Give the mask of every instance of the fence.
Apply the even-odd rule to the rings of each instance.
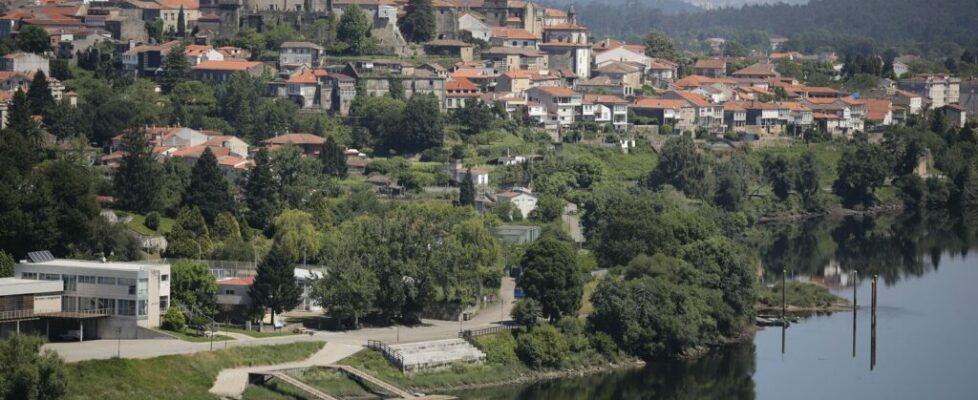
[[[404,363],[403,356],[397,352],[385,343],[379,341],[373,340],[367,340],[367,347],[381,352],[388,360],[396,366],[403,371]]]
[[[519,328],[519,325],[502,325],[498,326],[476,330],[466,330],[458,332],[458,337],[464,339],[469,340],[476,337],[494,334],[505,331],[510,331]]]
[[[256,275],[256,265],[254,261],[221,260],[201,259],[199,262],[206,264],[216,278],[220,279],[252,276]],[[162,259],[141,261],[142,263],[163,264],[173,264],[181,259],[160,258]],[[303,268],[315,271],[326,271],[326,265],[316,265],[310,264],[303,266],[301,263],[294,266],[298,268]],[[193,259],[188,260],[198,261]]]

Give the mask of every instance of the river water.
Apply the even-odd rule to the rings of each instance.
[[[759,331],[753,341],[722,347],[695,361],[652,363],[641,369],[458,393],[464,399],[922,399],[978,399],[978,257],[971,249],[978,244],[978,218],[943,215],[917,215],[807,222],[799,225],[766,227],[764,236],[754,242],[769,280],[780,276],[781,268],[787,269],[792,279],[819,282],[851,301],[854,287],[860,307],[854,322],[853,312],[811,316],[785,330],[770,327]],[[879,275],[875,365],[871,365],[871,314],[869,309],[872,275]],[[852,278],[854,269],[862,277],[854,283]]]

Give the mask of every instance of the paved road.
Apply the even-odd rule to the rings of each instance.
[[[368,340],[377,340],[390,343],[399,342],[408,342],[455,338],[460,329],[479,329],[493,326],[510,319],[509,315],[513,305],[513,290],[516,284],[512,278],[504,278],[500,296],[503,301],[496,305],[489,305],[471,320],[462,322],[452,321],[424,320],[421,326],[403,327],[368,328],[355,331],[339,332],[320,331],[312,335],[299,335],[269,338],[252,338],[242,335],[231,341],[225,342],[214,342],[213,349],[219,349],[227,347],[269,345],[311,341],[326,341],[330,343],[359,346],[365,345]],[[50,343],[43,347],[57,351],[67,361],[71,362],[95,359],[105,359],[114,357],[118,354],[125,358],[149,358],[166,355],[184,354],[210,350],[211,343],[193,343],[172,339],[149,339],[145,340],[96,340],[79,343]]]
[[[578,243],[583,243],[585,239],[580,221],[580,216],[578,212],[578,206],[572,203],[568,203],[564,209],[561,217],[563,222],[569,226],[569,234],[574,241]]]

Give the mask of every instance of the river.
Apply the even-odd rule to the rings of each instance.
[[[969,250],[978,244],[978,218],[941,215],[916,215],[806,222],[795,226],[769,226],[752,245],[758,249],[768,280],[777,277],[784,267],[793,279],[819,282],[851,301],[854,285],[860,309],[857,313],[843,312],[806,318],[784,331],[780,328],[765,328],[756,334],[753,341],[722,347],[696,361],[652,363],[641,369],[456,393],[464,399],[797,399],[978,399],[978,346],[974,339],[978,330],[978,256]],[[879,274],[875,365],[871,365],[871,277]],[[854,284],[852,270],[858,271],[861,278]]]

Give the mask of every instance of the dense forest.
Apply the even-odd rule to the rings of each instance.
[[[581,22],[591,28],[597,38],[606,35],[624,38],[640,36],[654,30],[689,39],[701,39],[714,36],[727,37],[727,33],[758,30],[787,37],[805,46],[797,49],[811,51],[820,47],[831,47],[848,52],[874,52],[880,47],[895,47],[932,56],[956,55],[963,48],[972,48],[978,45],[978,3],[972,0],[865,0],[861,1],[841,0],[814,0],[805,5],[760,5],[695,12],[671,13],[676,10],[667,4],[627,1],[613,5],[603,2],[590,2],[578,8]]]

